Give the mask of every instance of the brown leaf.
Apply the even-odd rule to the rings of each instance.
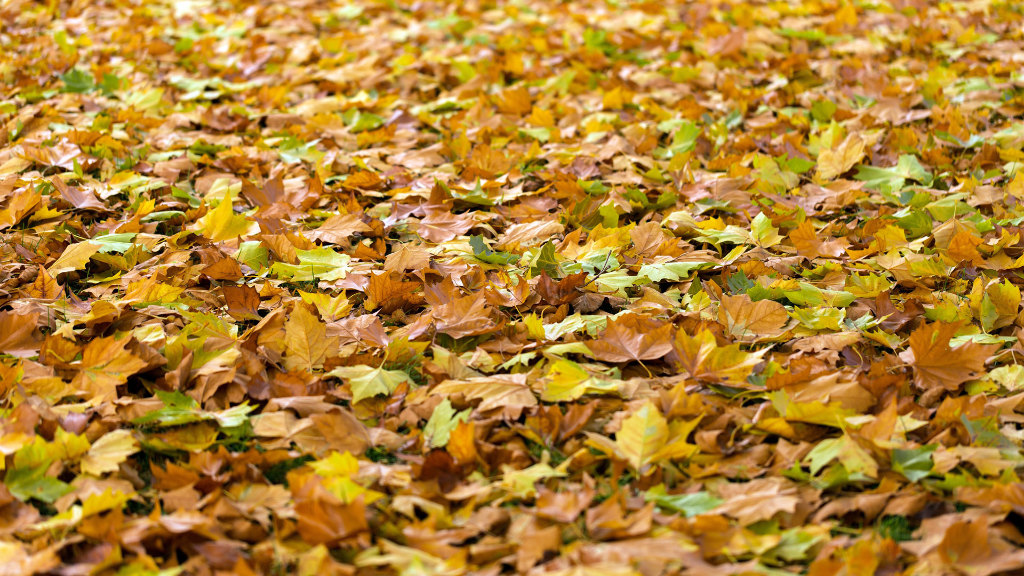
[[[490,333],[497,329],[497,324],[490,316],[492,311],[486,304],[482,292],[477,295],[470,295],[456,299],[449,303],[435,308],[432,313],[435,319],[435,324],[438,332],[446,334],[454,338],[459,338]]]
[[[349,213],[331,216],[316,229],[305,233],[309,239],[334,244],[347,244],[348,238],[353,235],[359,233],[370,232],[372,228],[368,224],[364,223],[358,214]]]
[[[350,504],[346,504],[324,487],[319,479],[311,474],[289,474],[289,484],[295,503],[295,511],[299,535],[308,545],[327,544],[336,544],[342,540],[355,536],[369,529],[364,501],[360,496]]]
[[[927,325],[923,325],[912,333],[909,339],[909,349],[901,354],[900,358],[914,367],[914,381],[916,386],[922,389],[939,387],[952,391],[958,389],[962,383],[978,377],[984,370],[984,363],[997,347],[971,343],[966,343],[951,349],[949,342],[959,328],[959,324],[934,323]]]
[[[784,306],[772,300],[760,300],[754,303],[750,297],[744,294],[734,296],[723,295],[720,302],[718,317],[732,335],[740,337],[750,335],[760,336],[777,335],[789,320],[789,316]]]
[[[586,272],[581,272],[569,275],[556,282],[549,276],[546,273],[542,273],[535,288],[536,293],[546,302],[554,306],[559,306],[571,302],[579,296],[580,292],[579,288],[585,284],[588,276]]]
[[[418,222],[415,227],[417,234],[424,239],[436,243],[440,243],[452,240],[458,236],[464,234],[475,225],[475,221],[470,214],[454,214],[447,212],[433,212]]]
[[[835,238],[824,241],[818,238],[813,226],[810,222],[806,220],[790,233],[789,238],[801,256],[811,259],[823,256],[830,257],[837,257],[844,253],[850,242],[844,238]]]
[[[39,313],[18,314],[12,311],[0,311],[0,349],[5,353],[13,355],[33,355],[39,350],[40,342],[35,339],[34,335],[37,325]]]
[[[252,320],[260,320],[258,309],[260,305],[260,298],[258,292],[252,287],[248,285],[235,286],[233,285],[226,285],[222,287],[227,308],[227,313],[233,318],[239,321]]]
[[[672,350],[672,325],[649,317],[632,314],[627,314],[608,322],[608,326],[601,338],[587,342],[588,347],[597,359],[612,362],[623,362],[659,359]]]
[[[400,309],[408,310],[422,303],[423,299],[422,295],[417,293],[421,285],[417,282],[404,280],[403,275],[395,272],[383,272],[385,273],[371,275],[365,291],[367,299],[364,305],[367,310],[374,310],[378,308],[386,314],[390,314]]]

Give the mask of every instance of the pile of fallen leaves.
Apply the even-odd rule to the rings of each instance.
[[[996,575],[1024,566],[1024,411],[1024,152],[1024,17],[1017,1],[927,2],[920,0],[768,2],[590,1],[52,1],[6,0],[0,7],[0,573],[81,575],[266,574],[792,574]]]

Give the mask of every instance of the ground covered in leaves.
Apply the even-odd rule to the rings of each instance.
[[[1024,566],[1023,414],[1024,104],[1021,7],[1015,1],[630,2],[179,1],[125,2],[0,2],[0,475],[0,574],[622,574],[998,574]]]

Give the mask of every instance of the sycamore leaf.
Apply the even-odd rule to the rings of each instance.
[[[866,141],[859,135],[851,134],[834,149],[830,148],[822,150],[819,154],[817,176],[822,180],[831,180],[845,173],[852,168],[864,158]]]
[[[373,229],[361,220],[358,214],[348,213],[349,214],[333,215],[325,221],[316,229],[305,234],[311,239],[334,244],[345,244],[350,236],[359,233],[368,232]]]
[[[466,233],[475,223],[471,215],[466,214],[458,215],[447,212],[433,212],[419,222],[416,227],[417,232],[421,238],[437,243],[446,242]]]
[[[50,275],[55,277],[63,273],[84,269],[85,265],[93,255],[99,252],[101,246],[97,243],[85,241],[70,245],[64,250],[60,257],[47,268],[47,271]]]
[[[672,350],[671,334],[672,325],[647,317],[631,314],[627,314],[608,322],[607,328],[600,339],[589,341],[587,345],[596,359],[612,362],[622,362],[659,359]]]
[[[772,300],[761,300],[754,302],[747,296],[742,294],[737,296],[722,296],[719,308],[719,321],[724,324],[732,335],[739,337],[750,335],[760,336],[771,335],[777,335],[788,322],[789,316],[784,306]]]
[[[339,367],[325,374],[346,380],[353,395],[352,402],[357,403],[367,398],[383,394],[391,394],[401,383],[408,383],[411,387],[414,383],[406,372],[399,370],[386,370],[381,367],[375,368],[365,365]]]
[[[337,338],[327,338],[327,326],[303,306],[296,306],[285,325],[285,338],[284,342],[286,351],[285,367],[291,370],[301,370],[312,371],[322,367],[328,353],[336,344]]]
[[[763,248],[769,248],[778,244],[785,238],[779,234],[779,229],[773,226],[771,221],[762,211],[750,222],[750,237],[754,244]]]
[[[911,334],[909,340],[909,348],[900,355],[901,359],[914,367],[914,382],[917,387],[924,389],[939,387],[949,390],[956,390],[963,382],[984,375],[984,363],[994,350],[993,346],[983,345],[971,342],[963,344],[954,348],[950,348],[950,340],[959,328],[958,324],[934,323],[927,325],[923,325]]]
[[[235,239],[248,234],[253,223],[243,215],[235,215],[233,208],[234,193],[229,190],[217,206],[211,210],[204,216],[196,221],[196,229],[209,239],[215,242]]]
[[[484,299],[480,296],[470,296],[456,299],[449,303],[436,307],[433,313],[437,330],[454,338],[460,338],[488,333],[494,331],[497,327],[497,323],[490,318],[491,309],[485,303]]]
[[[103,401],[110,401],[117,398],[116,387],[127,382],[130,376],[148,366],[147,362],[124,349],[131,339],[111,337],[94,339],[84,349],[79,371],[72,382],[73,386],[89,394],[91,398]]]
[[[29,355],[38,348],[39,344],[33,336],[38,324],[39,312],[21,314],[10,311],[0,311],[0,350],[7,354],[22,356]]]
[[[763,349],[750,353],[742,351],[739,345],[718,346],[715,337],[710,331],[704,330],[693,336],[680,329],[676,334],[673,344],[673,350],[680,368],[696,379],[736,386],[746,386],[746,378],[760,362],[767,349]]]
[[[576,363],[565,358],[556,361],[550,366],[545,387],[541,395],[541,399],[547,402],[566,402],[575,400],[587,394],[617,394],[619,390],[619,382],[601,379],[593,376]]]
[[[457,411],[453,408],[449,399],[445,398],[441,403],[436,406],[423,430],[423,435],[431,447],[441,448],[446,446],[452,433],[460,422],[468,422],[471,410]]]
[[[824,256],[833,258],[841,255],[849,245],[849,241],[843,238],[824,240],[819,239],[810,221],[805,221],[791,232],[789,237],[800,255],[812,259]]]
[[[637,470],[643,472],[653,460],[655,455],[666,443],[669,437],[669,429],[667,421],[658,409],[653,403],[647,402],[640,409],[632,413],[623,423],[615,438],[615,446],[628,462]]]
[[[295,250],[299,263],[293,264],[282,262],[275,262],[271,267],[271,272],[278,277],[296,282],[325,281],[329,282],[344,279],[351,269],[350,263],[351,259],[350,255],[338,253],[331,249],[325,247],[308,250]]]
[[[709,512],[725,501],[704,491],[692,493],[672,494],[667,493],[664,484],[660,484],[647,491],[644,495],[646,501],[653,502],[662,508],[681,513],[688,518]]]
[[[98,476],[118,469],[118,465],[126,460],[131,455],[138,451],[138,444],[130,431],[120,429],[109,432],[94,442],[81,462],[82,471],[87,474]]]
[[[513,411],[537,405],[537,400],[529,386],[527,386],[525,375],[519,375],[498,375],[487,377],[468,378],[461,380],[445,380],[431,390],[432,395],[446,395],[461,394],[467,399],[477,399],[481,400],[477,408],[480,412],[498,408]]]

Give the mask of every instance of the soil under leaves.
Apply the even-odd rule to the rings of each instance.
[[[1024,227],[1024,78],[1020,71],[1024,17],[1017,2],[595,2],[147,1],[0,2],[0,465],[0,574],[644,574],[999,574],[1024,566],[1022,455]]]

